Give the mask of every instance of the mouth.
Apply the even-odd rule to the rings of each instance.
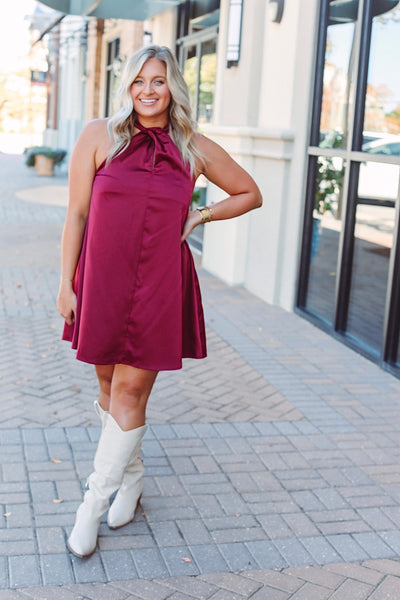
[[[157,99],[140,99],[140,102],[145,105],[149,106],[155,104],[157,101]]]

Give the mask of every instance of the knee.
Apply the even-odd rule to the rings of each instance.
[[[127,381],[121,381],[113,387],[113,398],[119,403],[131,408],[135,408],[139,407],[146,402],[148,394],[148,390],[144,388],[136,383],[131,382]]]

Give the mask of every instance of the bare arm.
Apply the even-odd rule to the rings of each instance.
[[[72,287],[72,283],[79,258],[89,210],[92,186],[96,170],[104,157],[106,143],[106,125],[104,121],[93,121],[86,126],[79,137],[71,157],[69,172],[69,200],[66,218],[63,230],[61,246],[61,271],[60,286],[57,301],[57,307],[59,312],[65,319],[68,324],[72,324],[75,318],[76,306],[76,297]]]
[[[262,205],[262,198],[261,193],[257,185],[250,175],[237,163],[228,154],[223,148],[211,140],[201,135],[197,135],[198,146],[204,157],[205,161],[201,171],[207,179],[219,187],[227,193],[228,197],[212,206],[212,220],[219,220],[229,219],[245,213]],[[182,242],[190,233],[201,221],[201,216],[198,210],[189,212],[182,234]]]

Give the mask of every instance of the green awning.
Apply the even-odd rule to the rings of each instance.
[[[40,2],[62,13],[67,14],[85,16],[93,16],[102,19],[110,18],[123,19],[128,19],[140,21],[150,18],[173,6],[180,4],[182,0],[40,0]]]

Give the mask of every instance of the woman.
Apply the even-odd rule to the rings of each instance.
[[[111,528],[121,527],[132,520],[142,491],[143,464],[139,456],[145,425],[146,403],[159,370],[181,369],[183,357],[202,358],[206,355],[204,322],[199,288],[191,254],[185,239],[199,223],[235,217],[262,205],[261,194],[253,179],[218,145],[194,131],[187,88],[174,56],[167,47],[149,46],[138,51],[127,61],[118,94],[121,108],[112,118],[91,121],[81,133],[71,157],[70,168],[70,198],[62,239],[62,268],[57,308],[66,321],[63,338],[71,341],[79,359],[95,365],[100,391],[97,407],[103,426],[94,461],[94,470],[87,480],[88,489],[77,512],[75,524],[68,541],[68,549],[78,557],[88,556],[95,551],[100,520],[109,507],[109,497],[118,490],[108,514],[108,523]],[[191,211],[189,207],[195,181],[201,173],[227,193],[229,197],[213,206]]]

